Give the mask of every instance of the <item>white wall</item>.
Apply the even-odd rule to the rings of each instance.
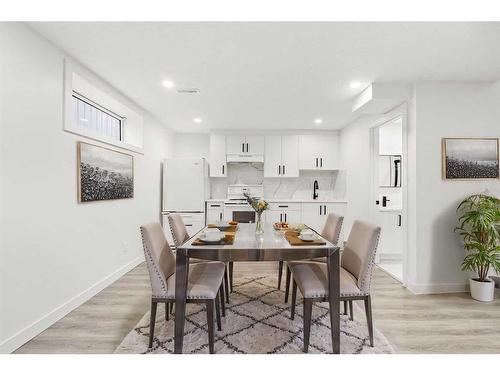
[[[139,228],[141,223],[159,220],[161,159],[170,155],[173,146],[171,132],[146,114],[144,124],[144,155],[134,153],[135,167],[135,195],[134,199],[77,204],[76,145],[82,138],[63,131],[63,54],[24,25],[2,23],[0,27],[0,51],[1,59],[0,82],[0,115],[1,127],[0,168],[1,172],[0,199],[0,352],[11,351],[53,323],[135,265],[143,259]]]
[[[406,275],[409,289],[417,293],[429,293],[462,291],[466,289],[467,275],[459,269],[464,253],[460,239],[453,229],[457,225],[456,208],[459,202],[468,195],[488,190],[490,194],[500,196],[500,180],[448,181],[441,178],[441,139],[445,137],[500,137],[500,84],[426,82],[414,84],[412,97],[408,103],[407,144],[407,156],[408,200],[407,204],[408,236],[407,263]],[[347,193],[349,201],[346,218],[346,228],[350,228],[353,218],[369,220],[370,155],[369,128],[376,120],[376,116],[361,118],[341,130],[341,163],[348,173]]]
[[[441,178],[441,138],[446,137],[500,137],[500,117],[498,111],[499,103],[495,86],[489,84],[459,83],[418,83],[415,87],[416,110],[415,117],[416,127],[411,136],[416,137],[416,177],[415,181],[416,217],[416,237],[415,252],[416,266],[415,285],[409,285],[417,292],[463,290],[466,283],[466,275],[459,269],[464,253],[459,237],[452,231],[457,223],[455,210],[459,202],[468,195],[489,190],[490,194],[500,196],[500,184],[499,180],[448,181]]]

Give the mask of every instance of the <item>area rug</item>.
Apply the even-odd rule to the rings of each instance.
[[[263,276],[235,278],[233,292],[230,297],[230,304],[226,306],[226,316],[222,318],[222,331],[216,331],[215,353],[259,354],[264,353],[272,354],[303,353],[303,326],[301,298],[298,294],[295,320],[290,320],[290,304],[284,304],[284,291],[276,289],[277,277]],[[124,339],[114,352],[121,354],[164,354],[173,352],[174,342],[173,336],[174,328],[173,316],[169,321],[165,321],[164,304],[158,307],[155,331],[155,336],[152,349],[148,351],[149,329],[149,310],[141,319],[136,326]],[[374,329],[374,347],[370,347],[366,324],[350,320],[343,314],[341,320],[341,354],[371,354],[394,353],[394,349],[380,332]],[[187,304],[187,314],[185,328],[184,353],[199,354],[208,353],[208,339],[205,307],[197,304]],[[331,340],[328,303],[315,303],[313,307],[309,353],[331,353]],[[356,307],[358,317],[364,317],[364,311]]]

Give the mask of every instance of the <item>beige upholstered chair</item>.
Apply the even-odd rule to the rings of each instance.
[[[181,245],[185,242],[190,238],[188,233],[184,222],[181,215],[176,213],[172,213],[167,216],[168,218],[170,228],[174,242],[176,248]],[[229,303],[229,279],[227,269],[227,265],[224,275],[224,289],[220,292],[222,292],[222,298],[226,300],[227,303]],[[204,262],[203,260],[191,259],[189,263],[197,263]],[[225,312],[222,313],[225,314]]]
[[[150,277],[152,292],[150,325],[149,348],[151,348],[153,341],[157,307],[158,302],[165,303],[165,316],[168,321],[172,305],[175,301],[175,257],[164,235],[163,229],[159,223],[151,223],[140,227],[145,257]],[[222,284],[225,267],[223,262],[204,262],[190,265],[187,290],[187,303],[202,303],[206,304],[209,340],[209,352],[214,353],[214,303],[215,305],[218,330],[221,330],[220,311],[219,302],[224,310],[223,298],[220,302],[219,294]]]
[[[321,233],[321,236],[328,240],[330,242],[336,245],[338,242],[342,227],[344,217],[337,215],[331,212],[327,217],[325,224]],[[288,301],[290,282],[290,271],[289,267],[286,267],[286,280],[285,299],[285,303],[289,302]],[[282,260],[279,265],[279,272],[278,289],[280,289],[281,283],[283,263]],[[310,260],[319,262],[326,263],[326,256],[321,258],[316,258]]]
[[[361,221],[355,221],[343,251],[340,270],[340,299],[351,303],[351,320],[352,318],[352,300],[364,300],[370,342],[373,347],[373,330],[370,289],[373,268],[376,251],[378,245],[381,228]],[[297,262],[288,262],[293,276],[291,318],[294,320],[297,286],[303,296],[304,320],[304,352],[308,351],[311,321],[312,302],[317,301],[325,301],[328,296],[328,282],[327,265],[320,262]]]

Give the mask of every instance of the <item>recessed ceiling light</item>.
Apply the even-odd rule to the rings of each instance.
[[[162,83],[163,86],[168,89],[172,89],[175,85],[173,81],[166,79],[167,80],[163,80]]]
[[[323,123],[323,119],[321,118],[316,118],[314,121],[315,124],[321,124]]]
[[[360,87],[361,83],[357,81],[352,82],[350,84],[350,88],[355,89]]]
[[[202,119],[198,117],[195,117],[193,120],[193,122],[197,123],[201,123],[202,121]]]

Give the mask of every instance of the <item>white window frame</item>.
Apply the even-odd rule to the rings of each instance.
[[[143,122],[142,111],[132,102],[125,97],[115,89],[75,62],[65,59],[64,64],[64,109],[63,130],[80,136],[138,153],[143,153]],[[91,130],[74,123],[72,108],[74,95],[78,98],[99,109],[113,116],[121,118],[120,141],[103,133]]]

